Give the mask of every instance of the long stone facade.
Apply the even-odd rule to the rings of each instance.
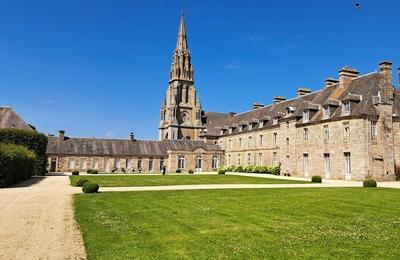
[[[65,171],[75,169],[83,170],[93,168],[102,171],[159,172],[165,164],[168,172],[183,171],[212,171],[217,169],[219,165],[281,165],[281,174],[303,177],[318,175],[328,179],[361,180],[369,176],[379,180],[394,180],[399,177],[400,161],[400,90],[394,87],[392,66],[391,62],[381,62],[377,71],[362,75],[355,69],[345,67],[340,70],[337,79],[327,78],[320,90],[313,92],[307,88],[298,88],[296,97],[289,99],[280,96],[274,97],[272,104],[266,106],[256,102],[250,111],[239,113],[206,112],[202,110],[200,100],[194,86],[194,71],[188,45],[185,20],[182,16],[179,28],[177,43],[173,56],[167,92],[160,109],[159,141],[114,140],[106,139],[65,138],[63,132],[57,137],[51,137],[48,149],[50,170]]]
[[[218,143],[225,152],[225,161],[227,165],[264,165],[281,164],[281,174],[302,177],[309,177],[313,175],[319,175],[325,178],[353,180],[361,180],[369,176],[382,181],[396,180],[396,169],[400,164],[399,158],[400,118],[400,91],[393,86],[392,77],[392,64],[388,62],[379,63],[379,71],[361,76],[356,69],[343,68],[339,73],[339,80],[327,79],[323,89],[313,92],[303,88],[298,90],[298,97],[288,100],[276,96],[274,104],[264,107],[258,103],[251,111],[235,115],[227,115],[224,123],[217,127],[219,131]]]

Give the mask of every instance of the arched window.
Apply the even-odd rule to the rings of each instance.
[[[165,139],[168,139],[168,131],[165,135]]]
[[[181,154],[178,158],[178,169],[181,170],[185,169],[185,165],[186,161],[184,156],[182,155]]]
[[[217,169],[219,165],[217,164],[219,164],[218,161],[218,156],[214,155],[213,157],[212,155],[212,166],[211,164],[212,168],[213,169]]]

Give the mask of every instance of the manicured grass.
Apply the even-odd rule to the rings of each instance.
[[[318,259],[325,258],[348,259],[354,258],[393,259],[400,259],[400,190],[373,188],[298,188],[294,189],[215,190],[138,192],[123,192],[75,195],[76,218],[82,230],[89,259],[169,259],[173,258],[216,259],[277,259]]]
[[[100,176],[70,176],[71,185],[76,186],[77,179],[81,178],[96,182],[103,187],[118,187],[141,186],[151,186],[174,185],[206,184],[281,184],[304,183],[309,183],[311,182],[306,182],[291,180],[285,180],[266,178],[249,177],[229,175],[164,175],[166,176],[158,175],[141,175],[134,176],[130,175],[126,176]]]

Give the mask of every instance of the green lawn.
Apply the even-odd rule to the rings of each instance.
[[[137,192],[121,192],[75,195],[76,218],[82,230],[89,259],[169,259],[173,258],[216,259],[250,259],[277,258],[281,259],[304,258],[313,259],[328,258],[347,259],[352,258],[400,259],[400,190],[373,188],[297,188],[293,189],[216,190]]]
[[[311,182],[306,182],[290,180],[286,180],[267,178],[248,177],[229,175],[164,175],[166,176],[158,175],[138,175],[134,176],[130,175],[126,176],[98,176],[70,176],[71,185],[76,186],[77,179],[81,178],[96,182],[103,187],[117,187],[140,186],[151,186],[174,185],[206,184],[280,184],[303,183],[309,183]]]

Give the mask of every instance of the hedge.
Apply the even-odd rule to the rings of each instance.
[[[33,175],[34,165],[36,157],[34,152],[25,147],[21,145],[9,144],[0,144],[0,187],[6,187],[19,182],[29,179]]]
[[[47,143],[48,139],[47,139],[46,135],[31,130],[11,129],[0,129],[0,143],[15,144],[24,146],[33,151],[36,155],[36,159],[35,159],[33,175],[44,175],[46,171],[47,159],[46,153]]]
[[[241,166],[243,165],[235,166],[223,166],[225,165],[220,166],[219,170],[222,170],[226,172],[233,172],[252,173],[264,173],[269,174],[280,175],[280,165],[278,164],[279,165],[269,166],[271,167],[258,165],[254,166]]]

